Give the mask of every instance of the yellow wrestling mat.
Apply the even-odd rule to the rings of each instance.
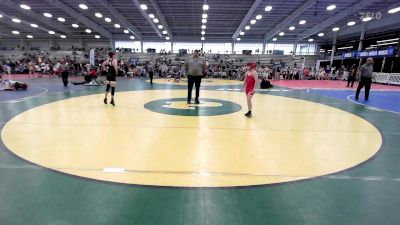
[[[246,100],[243,92],[201,91],[202,106],[192,105],[188,106],[183,103],[187,90],[149,90],[149,91],[116,92],[116,107],[102,104],[103,94],[91,95],[63,100],[33,108],[16,116],[7,123],[2,131],[1,136],[6,146],[17,155],[27,160],[45,167],[65,173],[93,179],[131,184],[189,187],[219,187],[270,184],[311,178],[344,170],[355,166],[371,158],[380,148],[382,141],[380,133],[374,126],[357,116],[335,108],[311,102],[278,96],[256,94],[253,99],[254,104],[253,117],[249,119],[243,116],[246,111]]]
[[[201,86],[208,86],[227,85],[234,85],[243,84],[244,81],[233,80],[217,79],[208,78],[206,79],[202,79]],[[180,79],[180,81],[178,82],[174,81],[174,79],[173,78],[167,79],[169,78],[164,78],[162,79],[153,79],[153,83],[157,84],[161,84],[180,85],[187,85],[187,79],[185,78]],[[146,80],[146,82],[150,82],[150,80]]]

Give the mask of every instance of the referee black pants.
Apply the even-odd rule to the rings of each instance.
[[[188,94],[187,101],[190,102],[192,97],[192,92],[193,86],[195,83],[196,91],[196,95],[195,100],[197,100],[198,102],[200,92],[200,88],[202,77],[200,76],[194,76],[188,75]]]
[[[362,88],[365,86],[365,100],[368,100],[369,98],[369,92],[371,87],[372,79],[372,78],[361,77],[361,79],[358,85],[358,87],[356,93],[355,99],[357,99],[359,98],[359,94]]]
[[[67,87],[68,85],[68,80],[69,72],[61,72],[61,74],[64,86]]]
[[[153,71],[149,71],[149,76],[151,85],[153,82]]]

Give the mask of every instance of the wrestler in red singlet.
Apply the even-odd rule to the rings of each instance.
[[[255,69],[256,69],[256,64],[254,63],[248,63],[247,66],[248,71],[246,74],[244,86],[243,85],[242,91],[244,91],[245,89],[248,108],[248,112],[244,115],[247,117],[251,117],[252,115],[252,98],[254,94],[255,90],[255,85],[256,87],[258,75]]]

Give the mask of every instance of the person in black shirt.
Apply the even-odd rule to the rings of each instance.
[[[60,62],[60,64],[61,74],[64,86],[67,87],[68,85],[68,77],[70,72],[70,68],[69,66],[63,58]]]
[[[111,86],[111,98],[110,105],[111,103],[114,107],[115,105],[114,100],[114,96],[116,84],[116,76],[118,69],[118,64],[116,59],[115,58],[115,54],[114,52],[110,52],[109,55],[109,59],[103,62],[102,65],[103,70],[105,71],[107,75],[106,85],[106,91],[104,101],[105,104],[107,104],[107,99],[110,88]]]
[[[353,64],[348,75],[348,79],[347,86],[348,88],[351,82],[351,87],[353,87],[356,77],[357,73],[357,66],[354,64]]]

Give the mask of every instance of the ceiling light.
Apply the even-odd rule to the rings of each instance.
[[[272,6],[266,6],[265,9],[265,11],[271,11],[272,10]]]
[[[318,33],[319,38],[320,37],[324,36],[324,33]]]
[[[283,36],[285,33],[284,32],[280,32],[279,35],[279,36]]]
[[[334,5],[330,5],[326,8],[328,11],[333,10],[336,8],[336,5],[332,4]]]
[[[110,18],[105,18],[105,21],[109,23],[112,21]]]
[[[153,21],[155,23],[159,23],[159,20],[156,18],[154,18]]]
[[[398,38],[393,38],[395,39],[390,39],[377,41],[377,43],[380,43],[392,41],[397,41],[400,39]]]
[[[77,28],[80,26],[77,24],[72,24],[72,27]]]
[[[339,27],[335,27],[331,30],[335,32],[338,31],[339,31],[340,28]]]
[[[87,33],[91,33],[92,31],[89,29],[85,29],[86,34]]]
[[[48,13],[43,13],[44,16],[50,18],[52,17],[52,14]]]
[[[205,4],[204,6],[203,4],[203,10],[205,10],[205,11],[209,9],[209,5]]]
[[[200,32],[202,33],[200,34],[205,35],[205,31],[204,30]]]
[[[311,38],[307,40],[309,41],[307,42],[313,42],[315,40]]]
[[[398,42],[392,42],[388,43],[384,43],[378,45],[380,46],[391,45],[395,45],[400,43]],[[376,45],[372,45],[370,46],[374,46]]]
[[[256,20],[258,20],[262,19],[262,15],[257,15],[256,18]]]
[[[208,17],[208,15],[206,14],[202,14],[202,18],[205,19],[209,18]]]
[[[337,48],[338,50],[347,49],[351,49],[354,47],[352,46],[346,46],[348,47],[343,47]]]
[[[246,30],[250,30],[250,26],[246,26],[245,29]]]
[[[56,33],[53,31],[48,31],[48,33],[53,35],[54,34]]]
[[[95,13],[95,16],[98,18],[102,18],[104,16],[100,13]]]
[[[158,29],[163,29],[163,25],[158,25]]]
[[[21,21],[21,20],[14,18],[11,20],[16,23],[20,23]]]
[[[36,28],[39,26],[36,24],[30,24],[31,27]]]
[[[356,24],[356,22],[355,21],[351,21],[347,23],[348,26],[352,26]]]
[[[34,37],[31,35],[27,35],[27,38],[32,39]]]
[[[140,6],[142,10],[147,10],[147,5],[143,4],[140,5]]]
[[[95,35],[95,38],[98,39],[101,37],[99,35]]]
[[[149,16],[151,19],[155,18],[154,14],[149,14]]]
[[[205,37],[201,37],[201,40],[204,41],[205,39]]]
[[[130,39],[135,39],[135,37],[134,36],[130,36]]]
[[[125,29],[124,32],[124,33],[128,34],[126,33],[129,33],[129,31]]]
[[[251,19],[250,24],[255,24],[256,22],[256,20],[252,20]]]
[[[60,35],[60,38],[65,39],[66,37],[66,35]]]
[[[4,16],[0,14],[0,18],[2,18]]]
[[[29,10],[32,8],[30,6],[23,4],[22,4],[19,6],[23,9]]]
[[[116,28],[120,28],[121,26],[118,24],[114,24],[115,29]]]
[[[272,41],[277,41],[277,38],[273,38]]]
[[[236,40],[239,41],[242,39],[238,37]]]
[[[65,22],[66,20],[64,18],[60,17],[56,19],[61,22]]]
[[[18,31],[12,31],[13,34],[20,34],[20,32]]]
[[[168,37],[164,38],[167,40],[170,40],[170,38]]]
[[[241,35],[243,36],[245,33],[246,32],[241,31],[240,34]]]
[[[373,19],[370,17],[364,17],[362,20],[362,21],[367,22]]]
[[[202,19],[202,23],[207,23],[207,19]]]
[[[396,7],[398,8],[395,8],[388,10],[388,13],[392,14],[400,11],[400,7]]]
[[[306,20],[303,20],[299,21],[299,24],[303,25],[306,24]]]
[[[88,9],[88,6],[84,4],[79,4],[79,8],[86,10]]]
[[[202,25],[201,27],[203,30],[206,29],[206,25]]]
[[[162,31],[163,34],[167,34],[167,31],[163,30],[165,31]]]
[[[295,27],[294,26],[290,26],[289,29],[290,30],[295,30]]]

